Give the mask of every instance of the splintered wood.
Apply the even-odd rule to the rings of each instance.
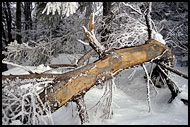
[[[167,48],[166,46],[159,42],[155,40],[152,40],[151,43],[143,45],[137,47],[127,48],[116,50],[113,51],[103,59],[98,60],[94,62],[92,67],[87,70],[86,70],[79,75],[70,79],[67,83],[63,82],[62,84],[62,88],[56,92],[56,98],[60,104],[61,105],[63,105],[68,101],[75,95],[78,93],[82,92],[83,90],[87,90],[93,86],[96,82],[97,81],[99,76],[97,76],[103,74],[101,73],[109,72],[113,74],[124,69],[126,69],[133,66],[138,65],[151,60],[162,54]]]

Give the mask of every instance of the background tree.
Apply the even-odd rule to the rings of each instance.
[[[11,34],[12,26],[12,17],[11,13],[10,4],[9,2],[2,2],[3,6],[3,12],[5,16],[6,22],[7,34],[7,38],[9,40],[7,40],[9,44],[12,40],[12,32]]]
[[[111,26],[111,22],[113,19],[113,13],[111,12],[112,8],[112,2],[103,2],[103,19],[104,23],[103,27],[103,31],[101,35],[102,37],[101,42],[103,42],[107,41],[108,36],[110,32]]]
[[[27,42],[31,35],[29,33],[31,29],[32,31],[32,19],[31,15],[32,7],[32,2],[24,2],[24,25],[25,35],[26,39],[25,37],[25,42]]]
[[[17,31],[16,38],[17,42],[21,44],[22,43],[21,36],[21,2],[16,2],[16,33]]]

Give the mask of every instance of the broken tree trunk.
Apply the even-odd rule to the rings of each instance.
[[[171,49],[169,51],[168,47],[161,43],[155,40],[151,40],[149,44],[145,44],[140,46],[120,49],[111,51],[103,58],[83,67],[77,69],[73,71],[62,74],[41,74],[19,75],[15,76],[11,75],[7,76],[2,76],[3,81],[7,78],[16,79],[14,78],[18,77],[22,79],[39,78],[43,77],[54,78],[56,79],[56,83],[53,84],[51,89],[48,89],[47,94],[46,96],[44,90],[40,95],[40,96],[43,102],[48,101],[49,101],[51,105],[52,111],[53,112],[61,106],[68,102],[68,101],[73,99],[73,97],[83,91],[86,91],[96,84],[96,82],[101,81],[105,82],[104,81],[102,77],[105,76],[105,80],[108,79],[117,74],[124,69],[150,61],[155,58],[159,56],[160,56],[167,48],[170,53],[168,53],[172,55]]]

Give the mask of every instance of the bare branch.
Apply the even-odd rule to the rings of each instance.
[[[90,16],[90,19],[88,24],[89,32],[85,26],[83,26],[84,31],[89,42],[89,45],[97,52],[100,57],[104,57],[103,56],[105,52],[105,48],[106,49],[103,45],[100,44],[100,41],[99,43],[95,36],[94,29],[94,14],[93,12]]]
[[[123,4],[128,7],[129,7],[135,11],[136,12],[140,14],[141,16],[142,14],[142,12],[136,9],[129,4],[124,2],[121,3]]]
[[[49,65],[49,67],[53,68],[64,67],[77,67],[77,65],[73,64],[53,64]]]
[[[148,28],[148,39],[152,39],[152,29],[151,20],[151,16],[150,15],[152,2],[148,2],[148,6],[145,17],[147,26]]]
[[[169,77],[164,70],[166,69],[162,68],[159,64],[158,66],[160,70],[159,72],[161,72],[161,73],[164,77],[165,81],[166,80],[168,87],[171,92],[171,96],[172,95],[168,102],[169,103],[171,103],[180,92],[179,88],[177,86]]]
[[[147,76],[147,80],[148,78],[147,83],[147,98],[149,110],[147,111],[151,112],[151,108],[150,95],[150,85],[149,84],[150,78],[148,74],[148,72],[144,64],[142,64],[142,66]]]
[[[89,45],[89,44],[81,40],[78,40],[79,42],[85,45]]]
[[[18,67],[23,69],[31,74],[34,74],[31,70],[26,67],[20,65],[10,62],[2,60],[2,63],[7,64]]]
[[[96,50],[92,49],[90,50],[77,61],[77,66],[79,66],[83,65],[85,61],[91,57],[91,55],[95,53],[95,51]]]
[[[188,75],[186,75],[181,72],[170,67],[159,62],[155,62],[155,63],[168,70],[186,79],[188,79]]]

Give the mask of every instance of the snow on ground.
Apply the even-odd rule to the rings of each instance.
[[[150,113],[148,111],[147,97],[146,90],[146,82],[143,77],[144,77],[144,72],[141,66],[137,66],[139,67],[124,70],[120,74],[116,76],[115,83],[118,88],[114,91],[113,98],[113,117],[110,119],[103,119],[99,117],[103,114],[102,108],[101,106],[95,115],[95,110],[97,107],[92,108],[99,100],[103,94],[105,87],[102,88],[96,87],[91,88],[85,95],[85,102],[87,107],[89,118],[89,123],[85,123],[90,125],[99,124],[108,125],[112,124],[123,125],[121,124],[132,125],[143,125],[141,124],[150,125],[188,125],[188,106],[184,105],[180,99],[183,98],[188,99],[188,80],[174,74],[172,74],[172,78],[175,82],[181,91],[182,91],[171,104],[167,103],[171,96],[169,89],[167,87],[163,88],[157,88],[158,93],[156,93],[152,86],[150,86],[151,92],[150,91],[151,101],[151,107],[152,109]],[[59,124],[63,125],[68,124],[80,124],[80,120],[78,115],[76,111],[76,104],[70,101],[67,106],[64,106],[52,114],[53,124]],[[5,75],[12,74],[29,74],[22,69],[16,67],[2,73]],[[56,64],[57,63],[68,63],[72,62],[63,54],[52,60],[52,63]],[[35,72],[40,72],[51,69],[48,66],[41,65],[37,67],[33,67],[27,66],[27,67]],[[188,67],[181,67],[176,64],[175,68],[188,75]],[[133,77],[129,78],[130,74],[134,71],[135,68],[136,70]]]
[[[150,114],[148,111],[148,105],[146,99],[146,83],[143,77],[145,73],[142,71],[142,67],[139,66],[136,70],[136,72],[132,80],[129,80],[128,77],[134,69],[128,69],[120,73],[117,77],[116,84],[118,88],[116,93],[113,96],[113,100],[115,104],[113,114],[113,118],[108,120],[102,120],[95,116],[92,111],[89,112],[90,118],[90,124],[118,124],[137,125],[141,124],[156,125],[162,125],[166,124],[168,125],[183,124],[188,125],[188,106],[184,105],[180,98],[181,97],[188,99],[188,85],[187,87],[188,81],[180,77],[176,78],[175,82],[176,81],[181,81],[180,83],[176,82],[179,88],[183,90],[183,94],[175,99],[172,104],[168,104],[167,102],[171,96],[169,89],[167,87],[161,89],[157,88],[158,92],[157,96],[153,88],[151,86],[151,101],[152,111]],[[92,107],[98,100],[102,95],[102,90],[96,88],[89,90],[85,97],[87,107]],[[98,113],[101,114],[101,112]]]

